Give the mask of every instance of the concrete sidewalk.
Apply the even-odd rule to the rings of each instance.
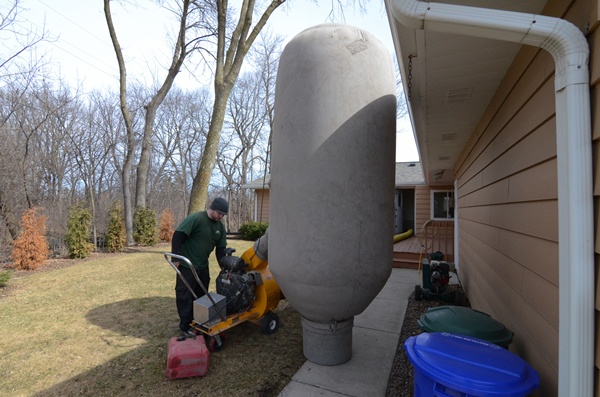
[[[403,269],[393,269],[391,275],[383,289],[366,310],[354,318],[352,359],[346,363],[338,366],[322,366],[306,361],[279,395],[281,397],[293,397],[324,396],[337,397],[341,396],[370,397],[385,396],[389,377],[397,349],[400,334],[409,296],[414,290],[416,284],[422,284],[417,270]]]

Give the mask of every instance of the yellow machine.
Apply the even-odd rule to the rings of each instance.
[[[223,348],[223,339],[219,334],[241,323],[249,320],[259,325],[262,333],[269,334],[276,332],[279,325],[279,317],[273,311],[278,305],[283,296],[277,283],[270,272],[267,259],[262,259],[255,250],[256,244],[244,252],[241,257],[233,256],[234,250],[228,249],[227,254],[219,263],[222,269],[216,280],[217,293],[206,291],[190,261],[185,257],[171,253],[164,254],[167,261],[173,268],[194,296],[194,320],[191,328],[207,336],[207,344],[210,351],[216,351]],[[191,268],[195,278],[206,294],[199,299],[172,261],[173,257],[182,260]]]

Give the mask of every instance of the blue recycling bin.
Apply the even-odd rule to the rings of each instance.
[[[454,333],[424,333],[408,338],[404,344],[404,348],[414,369],[414,397],[526,397],[539,387],[539,376],[536,370],[518,356],[497,345],[479,338],[455,334]]]

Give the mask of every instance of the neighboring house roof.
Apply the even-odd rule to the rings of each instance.
[[[395,187],[404,186],[424,185],[424,178],[420,162],[401,162],[396,164],[395,179]],[[264,189],[269,190],[270,175],[268,175],[264,178],[259,178],[241,186],[242,188],[260,190]],[[264,181],[266,177],[266,182]]]
[[[420,162],[402,162],[396,163],[395,180],[395,187],[408,186],[421,185],[425,184],[422,168]]]
[[[270,174],[269,174],[265,176],[267,177],[256,179],[246,184],[242,185],[242,188],[249,189],[253,189],[257,190],[264,189],[269,189],[270,178]]]

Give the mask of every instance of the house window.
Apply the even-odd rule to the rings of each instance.
[[[454,191],[431,191],[431,217],[434,219],[454,219]]]

